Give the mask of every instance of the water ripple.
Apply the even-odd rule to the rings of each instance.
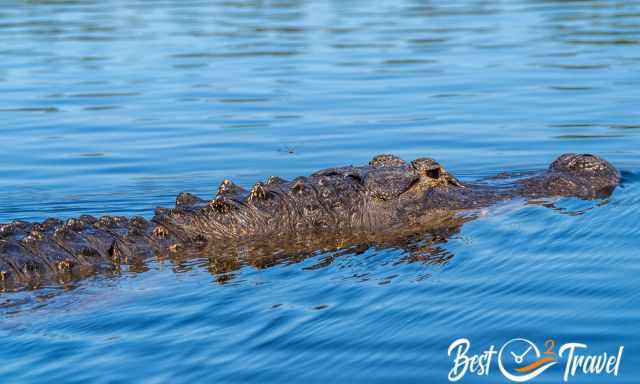
[[[638,309],[638,217],[640,205],[638,139],[640,9],[637,3],[618,1],[565,1],[461,2],[405,0],[372,4],[366,2],[238,1],[139,1],[8,1],[0,11],[0,168],[0,222],[95,214],[152,215],[154,206],[170,206],[181,190],[209,197],[224,177],[248,186],[274,173],[288,179],[323,167],[366,163],[374,154],[392,152],[408,159],[431,155],[466,182],[503,172],[525,172],[544,168],[561,152],[593,152],[608,158],[622,170],[623,184],[608,201],[587,202],[571,198],[527,204],[522,200],[492,208],[444,239],[412,238],[398,244],[364,245],[343,250],[265,258],[230,267],[209,258],[157,260],[115,274],[35,291],[0,296],[1,376],[13,382],[132,382],[281,382],[285,381],[334,382],[443,382],[451,365],[445,351],[452,340],[468,336],[477,348],[519,337],[587,342],[596,352],[626,346],[620,382],[636,383],[640,344],[637,340]],[[560,371],[538,377],[540,383],[558,383]],[[495,371],[482,382],[504,382]]]

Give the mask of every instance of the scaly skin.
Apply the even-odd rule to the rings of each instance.
[[[220,185],[215,199],[206,201],[187,193],[179,194],[174,209],[158,208],[151,222],[139,217],[130,218],[106,216],[98,219],[87,215],[65,221],[48,219],[41,223],[14,222],[0,226],[0,288],[7,290],[38,287],[44,284],[61,282],[101,272],[110,272],[124,264],[135,267],[151,257],[194,256],[215,256],[221,270],[227,270],[246,258],[267,257],[280,253],[293,254],[340,248],[347,245],[389,242],[417,233],[455,230],[470,217],[462,213],[513,198],[537,198],[559,196],[573,196],[585,199],[601,198],[610,195],[620,181],[620,174],[609,162],[592,155],[564,154],[546,170],[525,178],[513,178],[499,185],[461,183],[432,158],[419,158],[408,164],[393,155],[378,155],[367,166],[324,169],[309,176],[287,181],[272,176],[266,182],[255,184],[249,192],[227,180]]]

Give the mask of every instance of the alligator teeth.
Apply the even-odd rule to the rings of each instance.
[[[248,200],[251,201],[260,200],[264,200],[268,198],[269,193],[264,187],[262,183],[256,183],[252,189],[251,190]]]

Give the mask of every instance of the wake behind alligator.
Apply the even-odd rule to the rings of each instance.
[[[273,176],[247,190],[227,180],[222,182],[214,199],[206,201],[188,193],[179,194],[174,208],[157,208],[154,217],[149,221],[141,217],[106,216],[99,218],[85,215],[65,221],[48,219],[40,223],[17,221],[0,226],[0,288],[7,290],[30,288],[113,271],[123,265],[135,265],[153,257],[215,257],[217,263],[241,264],[243,259],[283,252],[304,253],[359,244],[388,243],[412,234],[455,230],[470,217],[463,213],[518,197],[533,199],[558,196],[572,196],[585,199],[603,198],[610,195],[620,182],[620,172],[607,161],[590,154],[564,154],[543,171],[496,185],[481,183],[462,183],[432,158],[420,158],[408,163],[393,155],[376,155],[367,166],[331,168],[288,181]]]

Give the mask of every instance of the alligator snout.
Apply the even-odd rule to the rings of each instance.
[[[562,155],[550,165],[550,170],[565,174],[577,179],[580,183],[588,185],[592,189],[606,189],[608,194],[610,188],[613,188],[619,184],[621,179],[620,172],[609,162],[595,155],[589,154],[576,154],[571,153]]]
[[[582,154],[568,153],[560,156],[550,165],[547,173],[542,177],[535,177],[521,182],[526,188],[525,193],[532,196],[542,195],[573,196],[581,198],[597,198],[610,195],[615,188],[620,183],[621,177],[619,171],[609,162],[595,155],[589,154]]]
[[[579,173],[608,173],[619,176],[618,171],[607,161],[597,156],[590,154],[579,154],[569,153],[561,155],[561,156],[551,164],[550,169],[556,171],[561,171]]]

